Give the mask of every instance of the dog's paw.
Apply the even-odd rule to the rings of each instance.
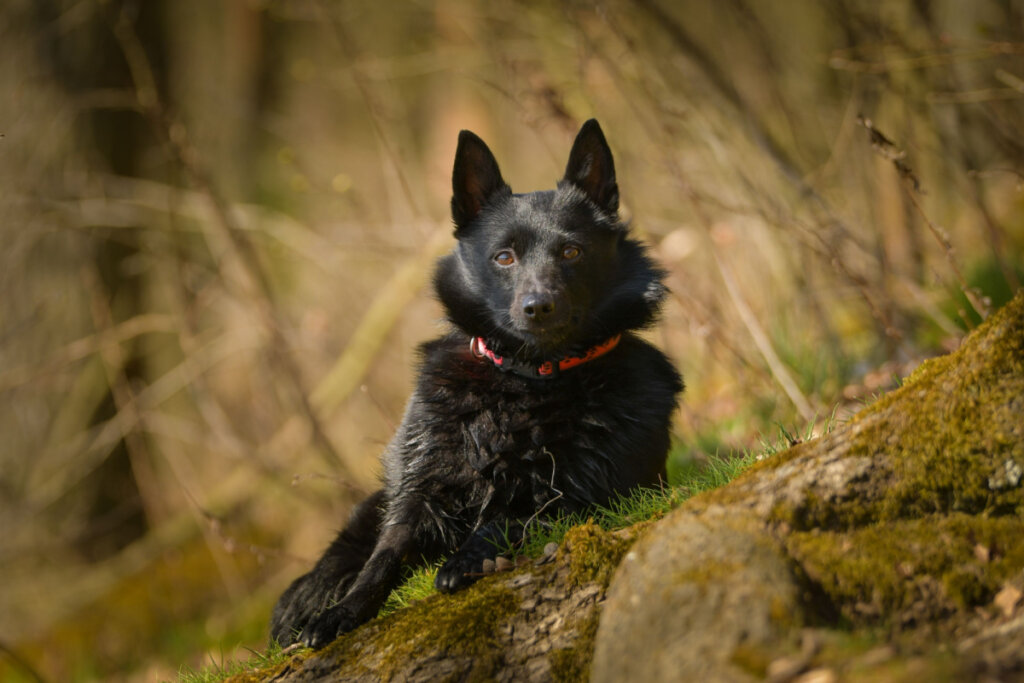
[[[320,616],[330,604],[336,603],[339,597],[339,588],[321,576],[312,572],[299,578],[283,593],[274,609],[271,624],[271,637],[281,645],[286,646],[299,642],[308,644],[306,635],[311,625],[316,623]]]
[[[313,614],[303,614],[293,621],[282,625],[279,630],[275,625],[274,638],[282,645],[300,644],[315,649],[319,649],[331,643],[339,636],[356,628],[361,622],[340,604]]]
[[[361,623],[343,603],[324,610],[303,627],[299,640],[305,645],[314,649],[320,649],[334,641],[337,637],[358,627]]]
[[[451,593],[467,587],[479,579],[482,574],[482,564],[483,558],[463,555],[455,555],[447,561],[439,569],[435,581],[435,586],[441,593]]]

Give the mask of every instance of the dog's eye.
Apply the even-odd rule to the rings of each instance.
[[[565,260],[573,260],[579,257],[582,251],[577,247],[573,245],[568,245],[563,248],[562,257]]]
[[[494,257],[494,261],[501,266],[510,266],[516,262],[515,254],[510,250],[501,250]]]

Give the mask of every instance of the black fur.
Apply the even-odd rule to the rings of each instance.
[[[683,381],[663,354],[629,332],[653,323],[664,295],[663,276],[617,218],[618,193],[612,156],[597,121],[584,123],[572,149],[564,177],[553,191],[513,194],[485,143],[467,130],[460,134],[453,175],[452,209],[458,246],[438,264],[434,286],[456,331],[423,345],[419,379],[399,429],[384,454],[384,488],[356,509],[349,523],[310,573],[295,581],[281,597],[272,616],[272,637],[283,644],[298,640],[318,648],[374,616],[400,578],[401,564],[447,556],[435,583],[445,593],[471,584],[500,537],[521,535],[525,524],[543,515],[583,510],[640,486],[658,486],[664,478],[670,421]],[[470,339],[482,336],[488,348],[519,363],[537,364],[579,354],[621,333],[621,342],[609,353],[545,380],[504,372],[470,350]]]

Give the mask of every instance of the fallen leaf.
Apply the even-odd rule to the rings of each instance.
[[[980,544],[974,545],[974,555],[981,563],[989,563],[991,560],[991,549],[987,546]]]
[[[1012,615],[1024,595],[1017,587],[1007,584],[1003,589],[998,592],[993,600],[993,604],[1002,612],[1003,616],[1008,617]]]

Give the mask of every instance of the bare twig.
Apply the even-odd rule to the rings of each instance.
[[[987,299],[981,296],[975,289],[970,287],[957,263],[954,248],[947,233],[940,227],[933,223],[927,215],[913,191],[907,185],[903,183],[904,190],[912,205],[928,227],[931,233],[942,248],[943,252],[950,267],[956,277],[961,290],[973,309],[983,320],[987,318],[991,307]]]
[[[975,108],[952,107],[952,119],[956,125],[950,130],[940,124],[936,129],[947,146],[956,152],[963,169],[968,172],[967,181],[971,199],[981,215],[984,226],[988,234],[992,256],[1002,272],[1005,280],[1012,290],[1019,288],[1020,283],[1016,270],[1008,261],[1006,255],[1007,236],[1003,227],[997,221],[990,207],[978,177],[970,175],[969,171],[978,167],[978,154],[962,131],[970,130],[979,119],[979,114]],[[915,4],[914,9],[937,45],[944,39],[943,30],[936,23],[934,14],[926,4]],[[966,89],[961,81],[958,69],[946,69],[938,72],[937,76],[943,89],[949,91],[962,91]],[[999,42],[986,45],[996,54],[1019,54],[1024,52],[1024,44]],[[1004,145],[1013,145],[1020,151],[1018,130],[1010,134],[1004,133],[1000,136]]]
[[[53,456],[52,472],[41,475],[41,482],[33,487],[28,509],[32,510],[51,504],[102,463],[123,435],[137,426],[139,415],[154,408],[192,382],[196,377],[222,362],[248,350],[255,341],[250,338],[242,340],[233,335],[224,334],[204,344],[180,363],[146,386],[132,393],[111,418],[58,446]]]
[[[333,468],[345,471],[344,461],[322,427],[320,419],[310,402],[298,367],[291,357],[273,301],[272,290],[265,273],[251,245],[240,228],[222,196],[216,192],[212,181],[203,167],[198,150],[190,143],[186,129],[180,121],[173,121],[161,102],[151,66],[128,14],[123,10],[113,25],[113,32],[129,66],[139,105],[160,137],[164,141],[193,184],[206,196],[212,207],[216,220],[202,223],[211,230],[206,237],[212,253],[217,253],[216,245],[225,248],[240,276],[242,284],[239,294],[252,301],[259,317],[272,340],[272,358],[290,384],[299,408],[309,421],[314,440]]]
[[[775,351],[773,346],[743,297],[729,267],[715,250],[715,261],[731,301],[775,379],[805,421],[813,421],[817,415],[793,379],[787,368]]]
[[[146,417],[138,409],[133,389],[126,374],[126,360],[119,344],[109,344],[102,347],[100,354],[108,385],[117,410],[131,415],[131,426],[119,433],[128,454],[133,478],[138,488],[148,522],[153,524],[163,518],[166,506],[153,465],[152,458],[140,428]],[[104,292],[100,291],[99,274],[92,270],[85,270],[83,274],[90,297],[94,324],[98,330],[107,331],[112,328],[112,316]]]
[[[729,270],[717,253],[713,251],[718,271],[726,285],[730,300],[768,367],[770,375],[776,381],[804,419],[811,420],[815,414],[810,405],[775,352],[769,340],[742,296]],[[694,188],[687,180],[683,171],[674,159],[669,158],[667,162],[671,172],[686,196],[706,235],[710,236],[712,224]],[[725,88],[730,100],[738,103],[738,93],[727,84],[723,76],[712,65],[712,80],[722,81],[717,84]],[[695,48],[684,34],[675,32],[678,27],[673,27],[673,36],[689,50]],[[618,83],[622,81],[622,75],[611,60],[604,59]],[[656,4],[645,0],[646,7],[668,21]],[[705,59],[700,56],[699,61],[704,65]]]
[[[920,182],[909,165],[905,161],[906,153],[875,127],[871,120],[860,116],[857,120],[868,132],[872,146],[882,157],[892,162],[901,180],[901,186],[910,202],[940,245],[950,267],[957,279],[961,290],[977,314],[983,319],[987,317],[990,307],[984,298],[969,286],[956,260],[953,246],[947,233],[931,221],[923,209],[918,198],[920,191]]]
[[[894,57],[881,54],[885,46],[877,46],[878,59],[871,60],[854,56],[855,52],[864,52],[864,47],[847,48],[834,51],[828,62],[832,69],[862,73],[881,74],[898,71],[921,70],[970,61],[989,59],[1002,55],[1024,54],[1024,45],[1007,42],[990,42],[979,46],[963,47],[942,47],[919,55]]]
[[[327,4],[321,1],[315,6],[333,31],[338,46],[349,61],[352,79],[362,98],[369,114],[372,125],[385,155],[391,163],[392,169],[400,185],[407,204],[414,214],[418,214],[417,203],[400,159],[379,114],[379,107],[364,75],[357,63],[357,55],[355,51],[355,43],[343,24]]]
[[[194,518],[227,593],[233,602],[237,602],[244,597],[244,583],[237,569],[225,556],[233,553],[237,546],[233,540],[224,534],[221,520],[204,508],[193,496],[180,471],[176,457],[167,458],[173,476],[177,479],[179,487],[192,505],[188,508]]]
[[[150,313],[136,316],[70,343],[54,353],[48,359],[37,365],[16,367],[0,372],[0,392],[7,390],[56,372],[69,365],[98,352],[102,354],[113,347],[141,335],[156,332],[172,332],[176,329],[174,317],[162,314]]]
[[[854,233],[835,213],[830,205],[814,186],[810,184],[796,162],[774,138],[765,124],[756,114],[759,108],[750,106],[716,62],[684,29],[680,24],[654,0],[642,0],[640,6],[650,15],[684,55],[703,72],[708,82],[730,106],[745,126],[751,138],[808,202],[817,223],[834,233],[838,232],[847,241],[857,244]],[[842,257],[837,241],[822,234],[826,230],[814,230],[811,235],[828,259],[854,286],[865,302],[880,333],[898,342],[901,336],[889,317],[876,300],[866,279],[848,267]],[[601,58],[619,82],[624,78],[615,62],[599,51]],[[608,21],[605,25],[628,44],[632,43],[616,22]],[[659,105],[658,98],[650,93],[646,93],[655,106]],[[691,201],[697,201],[691,187],[686,192],[691,195]],[[634,106],[634,111],[641,115],[639,108]]]
[[[0,640],[0,654],[14,664],[15,668],[19,670],[31,680],[37,683],[46,683],[46,679],[25,659],[17,652],[5,643]]]
[[[342,354],[313,391],[311,399],[317,409],[328,412],[338,407],[361,383],[372,361],[376,356],[384,339],[398,320],[402,311],[419,289],[421,283],[425,280],[435,258],[448,248],[451,242],[450,228],[446,225],[435,228],[422,253],[411,258],[401,265],[378,291],[373,301],[354,330]]]

